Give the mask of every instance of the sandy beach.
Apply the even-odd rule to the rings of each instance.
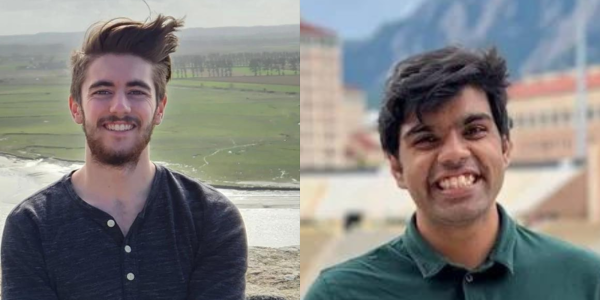
[[[249,260],[248,271],[246,277],[246,296],[252,296],[262,295],[269,296],[277,296],[285,298],[287,300],[300,300],[300,246],[293,246],[291,247],[274,248],[262,247],[251,247],[249,250]]]

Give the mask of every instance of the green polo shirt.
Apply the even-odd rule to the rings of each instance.
[[[425,300],[429,299],[442,300],[448,299],[515,300],[559,300],[600,299],[600,258],[592,253],[530,230],[515,223],[506,213],[502,207],[498,205],[500,216],[500,231],[494,246],[485,262],[475,270],[468,270],[461,266],[451,263],[433,249],[419,234],[413,217],[404,235],[368,253],[322,271],[304,299],[309,300],[335,300],[358,299],[399,300],[406,299]]]

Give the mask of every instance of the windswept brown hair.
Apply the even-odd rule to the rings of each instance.
[[[81,103],[82,98],[81,91],[87,69],[96,58],[105,54],[128,54],[140,57],[153,65],[153,81],[156,92],[157,102],[165,96],[167,83],[171,77],[171,60],[169,55],[175,52],[179,40],[174,33],[179,28],[183,26],[183,20],[168,16],[158,15],[154,20],[144,23],[124,18],[118,18],[105,22],[101,22],[94,25],[89,29],[81,49],[73,51],[71,56],[72,78],[70,93],[77,103]]]

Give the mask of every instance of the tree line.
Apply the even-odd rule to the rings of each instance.
[[[38,54],[34,55],[14,54],[9,55],[11,56],[0,55],[0,65],[7,64],[13,64],[16,70],[57,70],[66,69],[68,65],[65,59],[59,60],[56,55],[46,55]]]
[[[173,57],[172,70],[173,74],[179,78],[208,77],[228,77],[233,76],[233,68],[238,67],[248,67],[252,76],[271,75],[285,75],[285,70],[293,71],[295,76],[299,73],[300,57],[299,52],[264,52],[260,53],[229,53],[225,54],[217,53],[213,53],[205,55],[181,55]]]

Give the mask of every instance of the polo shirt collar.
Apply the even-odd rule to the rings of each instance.
[[[428,242],[423,239],[416,226],[416,215],[414,213],[402,238],[408,253],[416,264],[421,273],[424,278],[432,277],[438,274],[445,266],[451,264],[445,258],[431,247]],[[492,265],[497,262],[507,268],[514,275],[513,263],[514,259],[514,249],[516,238],[516,225],[506,212],[501,205],[497,204],[500,222],[499,234],[492,250],[488,256],[488,261],[493,263],[489,264],[484,263],[484,265]]]
[[[418,231],[416,224],[416,215],[414,213],[402,238],[407,251],[419,269],[424,278],[429,278],[439,273],[448,262],[427,243]]]
[[[500,220],[500,225],[499,234],[493,249],[488,257],[492,261],[502,264],[514,275],[514,250],[517,238],[517,233],[516,224],[501,205],[497,204]]]

